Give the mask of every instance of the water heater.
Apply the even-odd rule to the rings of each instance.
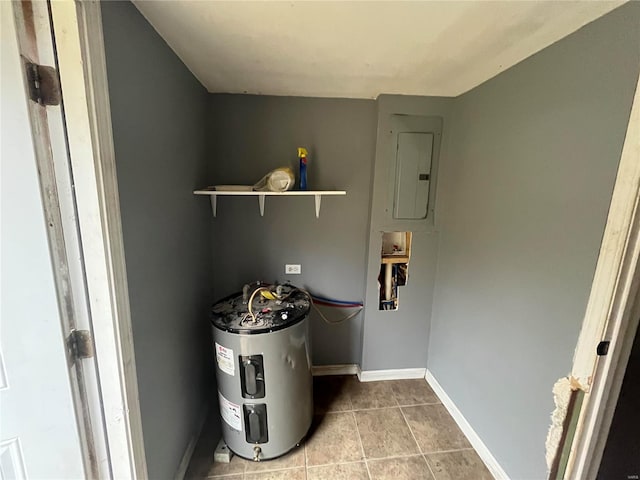
[[[291,285],[262,285],[257,283],[219,301],[212,308],[212,323],[216,364],[216,373],[223,439],[231,451],[242,457],[254,460],[267,460],[283,455],[300,443],[310,427],[313,415],[313,403],[308,320],[312,300],[307,293]]]

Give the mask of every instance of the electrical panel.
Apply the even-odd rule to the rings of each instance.
[[[399,132],[397,136],[396,163],[393,217],[397,219],[422,219],[426,218],[428,211],[432,157],[434,137],[433,133],[421,132],[417,133],[409,132]]]

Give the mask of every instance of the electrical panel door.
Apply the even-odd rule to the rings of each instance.
[[[434,137],[433,133],[425,133],[399,132],[397,138],[395,184],[393,217],[397,219],[423,219],[427,217],[428,208],[431,168]]]

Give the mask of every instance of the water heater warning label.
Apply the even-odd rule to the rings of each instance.
[[[218,392],[220,407],[221,415],[223,420],[232,428],[236,430],[241,431],[242,429],[241,414],[241,409],[240,405],[235,404],[226,399],[220,392]]]
[[[227,348],[220,345],[216,342],[215,344],[217,364],[221,371],[230,375],[234,377],[234,354],[232,349]]]

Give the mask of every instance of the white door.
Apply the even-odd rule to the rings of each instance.
[[[1,264],[0,289],[0,460],[1,478],[60,479],[84,478],[83,454],[74,407],[60,314],[57,298],[38,174],[27,108],[27,102],[12,10],[12,2],[0,1],[1,40],[0,119],[0,213],[0,260]]]

